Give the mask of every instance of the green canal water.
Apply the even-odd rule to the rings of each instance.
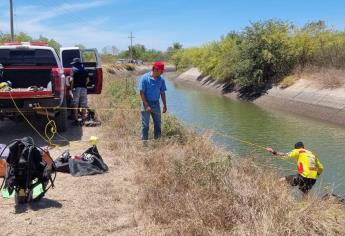
[[[266,168],[277,168],[282,175],[293,174],[297,171],[293,161],[286,161],[278,160],[261,149],[236,140],[240,139],[263,146],[270,146],[280,151],[287,152],[293,149],[293,145],[298,141],[303,141],[307,149],[313,151],[320,159],[325,167],[325,171],[314,187],[314,191],[324,192],[325,188],[332,189],[334,193],[340,194],[345,196],[345,127],[335,125],[296,115],[270,110],[264,109],[252,103],[248,102],[235,101],[231,99],[174,83],[168,79],[167,82],[167,89],[168,111],[175,116],[187,126],[201,132],[208,130],[212,130],[214,134],[212,138],[215,143],[223,146],[237,156],[255,157],[260,163],[269,163]]]

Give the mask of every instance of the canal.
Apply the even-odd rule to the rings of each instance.
[[[298,141],[303,141],[306,147],[317,155],[325,166],[325,171],[314,188],[314,191],[318,191],[323,192],[325,188],[332,189],[334,193],[345,195],[345,127],[327,123],[300,116],[287,113],[264,109],[252,103],[248,102],[237,101],[201,90],[184,86],[180,84],[176,84],[167,78],[167,89],[168,111],[175,116],[187,126],[200,132],[209,131],[213,133],[212,140],[217,144],[223,146],[237,156],[246,157],[254,157],[261,163],[270,163],[269,168],[278,168],[281,175],[292,174],[296,171],[293,161],[286,161],[278,160],[262,149],[248,143],[253,143],[263,147],[270,146],[280,151],[287,152],[293,149],[293,145]]]

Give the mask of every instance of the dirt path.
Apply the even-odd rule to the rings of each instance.
[[[104,148],[100,127],[94,128],[84,128],[70,127],[69,131],[63,134],[68,140],[88,140],[90,136],[95,135],[100,137],[99,150],[110,170],[107,174],[82,177],[73,177],[68,174],[62,174],[58,173],[55,184],[55,189],[49,190],[44,198],[40,202],[28,205],[25,205],[21,208],[15,210],[14,199],[4,199],[0,197],[0,209],[1,214],[0,221],[1,228],[0,235],[121,235],[138,235],[141,231],[138,222],[140,215],[137,211],[137,204],[138,188],[134,181],[134,176],[136,172],[135,167],[131,162],[125,161],[124,157],[118,156]],[[21,138],[28,135],[32,136],[38,145],[45,145],[37,135],[33,135],[32,129],[23,123],[17,124],[10,122],[0,122],[0,143],[6,143],[15,138]],[[62,147],[51,150],[51,155],[54,159],[66,149],[70,150],[72,156],[77,154],[81,154],[88,146],[88,142],[72,142],[71,146]]]

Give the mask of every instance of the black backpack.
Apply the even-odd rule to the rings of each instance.
[[[48,165],[48,164],[43,158],[44,151],[34,145],[33,142],[27,141],[33,139],[27,138],[22,139],[14,141],[8,145],[9,153],[7,160],[7,172],[5,180],[5,187],[11,195],[16,190],[16,197],[20,197],[19,202],[29,202],[33,200],[38,200],[42,198],[48,189],[49,180],[51,182],[51,186],[53,186],[52,172],[54,171],[54,168]],[[32,193],[34,188],[40,184],[42,184],[43,190],[41,194],[34,198],[33,199]]]

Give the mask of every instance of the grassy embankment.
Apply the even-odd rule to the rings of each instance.
[[[150,142],[147,148],[143,147],[139,140],[140,134],[140,115],[138,109],[139,99],[134,89],[135,81],[131,75],[124,76],[106,73],[105,78],[105,92],[102,96],[102,106],[107,107],[118,107],[114,112],[102,111],[98,114],[103,123],[103,132],[107,141],[107,148],[127,162],[127,168],[132,168],[136,170],[136,183],[140,188],[138,199],[138,207],[151,224],[146,224],[144,234],[155,234],[164,233],[176,235],[221,235],[225,234],[240,235],[345,235],[345,208],[334,200],[321,200],[316,196],[310,196],[303,200],[295,200],[290,191],[285,185],[280,185],[277,181],[278,173],[271,170],[262,169],[249,159],[232,159],[228,153],[212,144],[207,135],[200,136],[181,126],[177,120],[168,115],[163,115],[163,138],[158,142]]]

